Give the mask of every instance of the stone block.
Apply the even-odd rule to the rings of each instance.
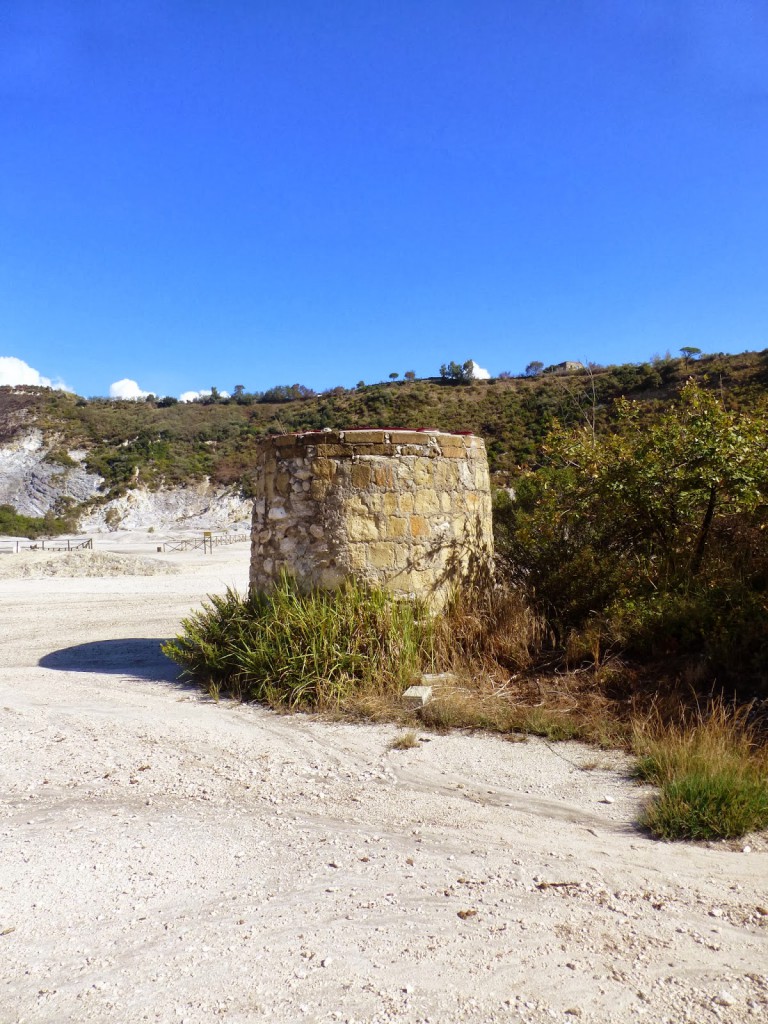
[[[395,454],[395,449],[391,444],[385,443],[369,443],[367,444],[356,444],[350,447],[350,452],[355,455],[376,456],[390,456]]]
[[[379,532],[375,520],[369,517],[357,516],[349,518],[346,523],[346,534],[349,542],[373,541],[379,539]]]
[[[370,485],[372,476],[371,466],[364,463],[356,463],[352,465],[350,477],[352,486],[361,489],[366,488]]]
[[[380,429],[372,430],[344,430],[343,437],[345,443],[354,445],[369,444],[382,444],[388,442],[388,436],[386,432]]]
[[[415,492],[413,496],[413,511],[420,515],[429,515],[440,511],[440,505],[438,497],[435,491],[430,489],[420,489]]]
[[[337,465],[329,459],[325,458],[318,458],[313,462],[312,473],[315,480],[333,480],[337,472]]]
[[[400,454],[405,457],[433,458],[439,454],[439,448],[427,445],[429,444],[415,445],[401,445]]]
[[[401,539],[409,536],[408,522],[404,517],[392,517],[386,519],[384,524],[383,533],[387,539]]]
[[[353,449],[349,445],[338,443],[339,444],[318,443],[315,450],[318,457],[323,458],[333,457],[337,458],[344,457],[351,457],[353,453]]]
[[[410,517],[409,527],[411,536],[415,538],[420,538],[429,537],[430,531],[428,521],[422,516],[414,515]]]
[[[290,496],[291,490],[291,477],[289,473],[283,471],[276,474],[274,488],[276,493],[284,497]]]
[[[373,480],[376,486],[381,487],[392,488],[395,484],[394,473],[391,466],[375,466],[373,469]]]
[[[392,568],[395,564],[395,558],[394,547],[391,542],[376,542],[369,545],[367,556],[368,564],[373,567],[381,569],[386,568]]]
[[[440,451],[443,457],[453,459],[467,459],[467,450],[463,444],[456,444],[452,441],[448,442],[441,441],[440,446]]]
[[[414,462],[412,477],[414,485],[418,489],[430,485],[433,478],[433,473],[431,460],[425,457],[419,457]]]
[[[398,501],[398,494],[391,492],[389,492],[382,495],[382,510],[385,515],[392,515],[399,510]]]
[[[432,690],[431,686],[421,685],[416,685],[408,688],[402,695],[403,703],[408,707],[415,709],[425,706],[432,698]]]
[[[350,571],[356,574],[360,575],[364,574],[368,567],[367,555],[368,551],[368,543],[352,543],[347,547],[346,557],[347,565]]]
[[[327,495],[331,485],[329,481],[320,479],[316,479],[311,482],[309,494],[311,498],[317,501],[322,501]]]

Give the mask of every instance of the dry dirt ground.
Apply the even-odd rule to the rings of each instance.
[[[96,539],[97,550],[107,547],[175,564],[179,573],[66,577],[44,573],[0,579],[0,1022],[286,1022],[593,1022],[734,1022],[768,1020],[768,844],[759,836],[730,848],[654,843],[632,823],[649,791],[632,784],[624,759],[572,744],[512,743],[496,737],[424,734],[415,750],[391,750],[396,728],[338,724],[204,699],[180,683],[157,645],[207,593],[246,583],[247,546],[158,556],[151,536]],[[103,559],[92,571],[110,573]]]

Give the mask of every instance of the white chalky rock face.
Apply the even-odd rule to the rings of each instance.
[[[134,488],[81,518],[80,527],[87,532],[104,532],[115,528],[132,530],[154,528],[158,530],[176,528],[195,529],[223,529],[239,523],[245,528],[251,514],[252,501],[244,498],[233,488],[217,487],[206,480],[182,486],[152,490],[141,487]]]
[[[66,454],[75,464],[65,466],[47,459],[54,446],[45,442],[41,431],[34,429],[17,436],[0,446],[0,504],[10,504],[20,513],[27,516],[40,517],[52,510],[60,498],[69,497],[79,503],[97,495],[103,478],[95,474],[88,473],[85,467],[85,452],[78,450],[69,450]]]
[[[267,591],[284,571],[292,575],[303,585],[332,588],[350,577],[397,594],[425,599],[439,608],[455,585],[487,574],[493,558],[490,483],[484,442],[475,436],[423,431],[377,429],[315,432],[270,438],[259,446],[256,461],[252,539],[251,586]]]
[[[242,497],[235,488],[214,485],[206,479],[183,486],[163,487],[153,490],[140,486],[134,486],[118,497],[97,505],[79,518],[79,529],[92,533],[108,532],[116,528],[137,529],[155,528],[222,529],[239,524],[245,530],[251,517],[251,501]],[[9,504],[22,515],[40,517],[55,510],[61,499],[69,499],[77,505],[95,498],[103,498],[103,477],[86,471],[87,452],[82,449],[65,449],[57,445],[55,437],[47,439],[38,428],[20,434],[0,445],[0,504]],[[56,459],[55,453],[67,455],[67,465]]]

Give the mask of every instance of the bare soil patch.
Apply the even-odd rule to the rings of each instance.
[[[329,723],[305,716],[279,716],[254,706],[210,702],[176,680],[158,645],[207,593],[246,584],[248,553],[246,544],[167,558],[178,574],[0,579],[0,1021],[91,1022],[348,1022],[352,1024],[484,1022],[747,1022],[768,1015],[768,846],[761,835],[740,844],[705,846],[657,843],[633,824],[649,789],[632,782],[625,758],[573,744],[511,743],[499,737],[417,731],[417,746],[393,750],[397,727]],[[122,550],[154,562],[150,545],[121,541]]]

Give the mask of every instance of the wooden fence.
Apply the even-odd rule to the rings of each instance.
[[[63,540],[35,541],[24,540],[6,541],[0,541],[0,553],[17,553],[24,550],[69,551],[93,548],[93,540],[90,538],[86,540]]]
[[[163,552],[193,550],[212,551],[214,546],[219,546],[250,541],[250,536],[246,534],[210,534],[204,533],[202,538],[195,537],[163,542],[162,547]]]
[[[207,531],[200,537],[192,537],[162,542],[157,548],[158,552],[168,552],[193,550],[212,551],[214,546],[219,546],[250,541],[250,534],[232,534],[226,533],[216,534]],[[0,540],[0,553],[17,553],[24,550],[69,551],[93,549],[93,538],[83,539],[66,539],[41,541],[19,540]]]

